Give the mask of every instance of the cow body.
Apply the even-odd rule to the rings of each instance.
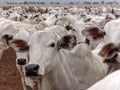
[[[114,72],[111,74],[110,74],[103,79],[98,82],[91,87],[86,90],[119,90],[120,88],[119,89],[120,85],[119,82],[120,84],[120,76],[119,78],[120,71],[119,70],[115,72]]]
[[[33,77],[36,78],[40,78],[41,82],[41,89],[38,90],[47,90],[51,89],[56,90],[84,90],[86,89],[97,81],[103,78],[105,75],[107,71],[107,66],[103,64],[101,58],[94,56],[87,45],[82,43],[76,46],[70,51],[63,49],[59,50],[57,46],[57,42],[58,42],[56,35],[49,31],[47,32],[37,32],[32,35],[28,44],[29,44],[29,49],[30,59],[29,63],[25,66],[25,70],[27,70],[28,68],[28,72],[26,71],[25,71],[26,76],[32,76],[32,74],[30,70],[29,72],[29,65],[31,68],[35,65],[37,65],[37,67],[40,67],[38,71],[38,72],[33,74]],[[36,47],[37,49],[37,50],[35,49]],[[53,45],[54,42],[54,47]],[[94,76],[93,74],[94,72]],[[101,60],[98,60],[99,59]],[[35,74],[35,77],[34,75]],[[51,82],[53,83],[50,83]],[[62,84],[59,84],[60,83]]]

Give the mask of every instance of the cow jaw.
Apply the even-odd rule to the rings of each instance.
[[[0,60],[2,57],[3,53],[4,52],[0,50]]]
[[[0,60],[3,54],[4,50],[8,49],[10,47],[8,45],[2,42],[0,42]]]

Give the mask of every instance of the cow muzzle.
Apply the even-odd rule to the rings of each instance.
[[[20,58],[22,59],[17,59],[17,64],[20,65],[25,65],[26,63],[26,59],[24,59]]]
[[[39,66],[40,65],[34,64],[30,64],[26,66],[25,67],[25,75],[29,77],[30,76],[38,76]]]

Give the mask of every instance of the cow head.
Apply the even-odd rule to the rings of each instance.
[[[2,48],[3,48],[2,51],[8,48],[9,47],[13,48],[15,50],[17,57],[16,61],[17,61],[17,65],[20,64],[18,65],[22,65],[24,64],[18,63],[19,60],[20,62],[21,58],[19,57],[23,57],[22,58],[22,63],[24,60],[24,62],[28,60],[28,56],[27,58],[28,54],[28,50],[27,52],[28,48],[26,42],[28,39],[30,35],[30,32],[24,29],[20,29],[22,30],[18,30],[20,31],[18,32],[13,35],[7,35],[7,34],[2,36],[0,42],[2,42],[3,43]]]
[[[109,13],[110,14],[107,14],[105,18],[107,22],[112,21],[110,20],[115,20],[116,18],[114,15]]]
[[[65,30],[66,29],[68,34],[71,34],[76,36],[76,41],[79,42],[84,42],[84,37],[81,32],[84,28],[85,30],[85,25],[83,21],[75,21],[70,24],[65,26]]]
[[[101,49],[101,52],[100,50],[99,55],[105,58],[105,60],[110,61],[108,62],[112,62],[116,61],[117,60],[115,60],[117,56],[119,51],[119,47],[118,46],[113,44],[114,43],[110,43],[106,45]],[[115,61],[113,61],[113,60],[114,60]],[[104,60],[104,62],[105,62],[105,61]]]
[[[89,40],[93,40],[91,41],[95,40],[94,41],[100,40],[104,38],[105,32],[96,27],[89,27],[91,28],[87,28],[82,31],[82,34]]]
[[[26,76],[43,76],[52,70],[53,70],[53,69],[58,63],[60,59],[60,51],[61,53],[60,49],[64,48],[68,48],[75,44],[75,38],[74,36],[70,36],[70,35],[65,36],[59,40],[59,38],[54,33],[47,31],[49,32],[42,31],[44,32],[37,32],[32,35],[28,43],[29,47],[29,55],[30,59],[28,64],[25,67],[25,72]]]
[[[28,64],[28,58],[29,60],[28,53],[29,48],[26,41],[19,39],[14,39],[10,41],[9,42],[9,46],[13,48],[13,49],[16,53],[17,58],[16,59],[16,64],[22,66],[26,64],[27,62]]]
[[[13,36],[11,35],[3,35],[2,37],[1,35],[0,44],[0,59],[2,55],[4,51],[4,50],[8,49],[9,45],[9,41],[13,39]]]

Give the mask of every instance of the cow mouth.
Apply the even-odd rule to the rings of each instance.
[[[31,78],[33,80],[37,80],[42,78],[44,76],[40,75],[35,75],[37,76],[25,76]]]
[[[21,66],[25,66],[27,64],[25,63],[17,63],[17,65]]]
[[[44,75],[33,74],[35,75],[31,74],[27,75],[27,74],[24,76],[31,78],[42,78],[43,76]]]

